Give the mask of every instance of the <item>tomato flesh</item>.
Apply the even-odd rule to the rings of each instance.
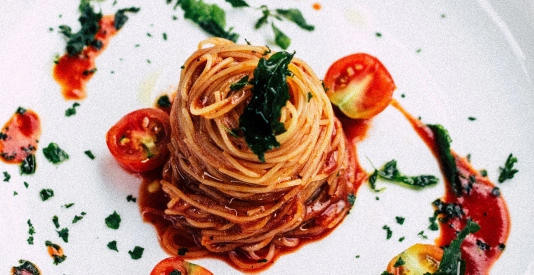
[[[145,172],[162,166],[167,160],[169,153],[167,148],[170,138],[170,122],[169,115],[162,110],[151,108],[146,108],[134,111],[126,115],[110,128],[107,134],[106,141],[110,152],[121,166],[125,169],[132,172]]]
[[[404,251],[392,259],[387,266],[387,271],[395,275],[419,275],[427,273],[434,273],[438,268],[443,255],[443,250],[435,245],[427,244],[415,244]],[[395,265],[399,260],[400,257],[404,263],[395,267]]]
[[[157,264],[151,272],[150,275],[169,275],[173,274],[192,275],[213,275],[213,273],[201,266],[185,261],[180,257],[171,257],[164,259]]]
[[[385,67],[376,57],[363,53],[357,53],[342,58],[333,63],[326,73],[324,81],[328,96],[333,105],[337,106],[343,114],[354,119],[369,119],[376,115],[386,108],[389,104],[396,86],[391,76]]]

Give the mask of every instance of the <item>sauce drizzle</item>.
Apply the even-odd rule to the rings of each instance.
[[[101,47],[97,48],[92,45],[87,46],[79,55],[70,55],[67,53],[60,57],[53,69],[53,73],[54,79],[58,82],[61,87],[63,97],[67,100],[80,100],[86,98],[86,85],[96,71],[95,60],[103,51],[109,43],[110,39],[117,33],[117,29],[114,26],[114,15],[108,15],[101,18],[99,22],[99,30],[95,36],[95,40],[102,42]]]

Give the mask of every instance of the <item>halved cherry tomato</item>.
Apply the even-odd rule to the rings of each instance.
[[[393,92],[396,87],[394,81],[385,67],[376,57],[363,53],[357,53],[342,58],[333,63],[328,70],[325,76],[324,82],[327,89],[327,94],[331,102],[335,105],[347,116],[354,119],[366,119],[371,118],[387,107],[391,100]]]
[[[180,257],[170,257],[163,260],[158,263],[151,272],[150,275],[169,275],[173,274],[190,275],[213,275],[213,273],[201,266],[185,261]]]
[[[438,268],[443,255],[443,250],[435,245],[427,244],[415,244],[404,251],[392,259],[387,266],[387,271],[395,275],[421,275],[427,273],[434,273]],[[402,261],[399,260],[400,257]]]
[[[162,110],[151,108],[147,108],[134,111],[126,115],[110,128],[107,134],[106,141],[109,150],[120,165],[125,169],[132,172],[145,172],[161,166],[165,163],[168,157],[169,153],[167,146],[169,142],[171,132],[169,115]]]

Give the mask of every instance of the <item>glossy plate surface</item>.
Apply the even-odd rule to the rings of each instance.
[[[207,35],[164,0],[144,1],[109,0],[94,4],[110,15],[120,8],[138,6],[142,11],[133,15],[96,62],[98,70],[87,86],[88,97],[80,102],[76,116],[66,117],[64,113],[74,102],[62,99],[59,87],[52,77],[53,60],[64,52],[65,41],[58,31],[58,25],[67,24],[78,30],[78,1],[27,1],[4,0],[0,5],[0,123],[6,122],[19,106],[35,110],[41,116],[43,132],[37,157],[38,169],[34,176],[20,176],[17,166],[0,163],[0,172],[7,172],[12,176],[8,182],[0,182],[0,273],[5,274],[21,259],[30,260],[39,266],[44,274],[148,274],[155,264],[166,256],[158,244],[157,237],[151,225],[142,222],[136,203],[127,201],[128,194],[137,197],[140,178],[125,172],[118,166],[106,148],[105,135],[108,129],[125,114],[135,109],[151,106],[159,95],[173,90],[179,80],[180,66]],[[309,63],[320,78],[331,63],[343,56],[357,52],[366,52],[377,56],[389,70],[398,87],[395,97],[407,110],[427,123],[440,123],[448,129],[453,140],[452,148],[461,155],[470,154],[475,169],[486,169],[494,183],[508,155],[512,152],[518,159],[516,166],[519,171],[513,179],[498,185],[507,201],[512,218],[512,229],[505,251],[490,274],[533,274],[534,210],[532,206],[534,169],[534,84],[534,16],[534,3],[526,0],[507,2],[492,0],[462,1],[336,1],[316,0],[266,1],[248,0],[253,7],[268,3],[270,8],[299,8],[316,30],[310,33],[286,22],[275,22],[292,40],[289,50]],[[376,194],[366,185],[360,189],[354,208],[342,224],[329,236],[281,258],[263,274],[380,274],[392,257],[416,242],[431,243],[439,234],[428,230],[428,219],[434,211],[430,203],[444,194],[442,183],[419,192],[383,182],[377,184],[387,189]],[[407,174],[440,174],[437,162],[409,125],[394,108],[389,107],[374,119],[368,138],[358,146],[359,161],[369,171],[395,158],[400,170]],[[269,26],[254,32],[253,25],[262,12],[255,9],[235,10],[227,3],[219,2],[227,12],[227,24],[240,34],[239,43],[274,44]],[[70,155],[70,159],[59,165],[48,163],[42,153],[42,148],[51,142],[56,142]],[[208,268],[215,274],[240,274],[221,260],[204,259],[192,261]],[[61,244],[68,259],[54,266],[44,244],[46,240]],[[103,219],[115,211],[121,215],[122,221],[119,230],[108,229]],[[70,228],[68,244],[59,238],[52,220],[57,215],[61,226]],[[144,247],[142,259],[133,260],[127,252],[136,246]],[[53,189],[56,195],[43,203],[38,192],[45,188]],[[35,228],[34,245],[28,245],[28,219]],[[387,241],[383,225],[390,225],[394,236]],[[106,245],[116,239],[119,252],[110,250]],[[73,216],[87,213],[81,221],[71,224]],[[407,219],[402,226],[395,222],[396,215]],[[83,153],[90,149],[96,157],[93,161]],[[417,235],[422,229],[429,239]],[[322,6],[317,10],[312,7],[316,2]],[[63,205],[74,203],[69,209]]]

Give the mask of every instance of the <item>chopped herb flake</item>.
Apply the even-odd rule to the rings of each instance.
[[[132,259],[136,260],[141,258],[143,254],[144,250],[144,248],[137,246],[135,246],[133,250],[128,251]]]
[[[187,251],[188,253],[188,248],[186,247],[180,247],[178,250],[178,254],[179,256],[183,256],[186,255]]]
[[[6,171],[3,172],[4,178],[3,182],[4,181],[5,182],[9,182],[10,178],[11,180],[11,175]]]
[[[83,218],[86,214],[85,212],[81,212],[81,214],[79,215],[75,215],[72,221],[73,224],[78,222],[79,221],[83,219]]]
[[[395,268],[401,266],[403,266],[405,263],[403,259],[401,258],[403,257],[399,257],[395,263],[394,266]]]
[[[95,157],[91,150],[87,150],[83,152],[86,154],[84,155],[86,155],[92,160],[96,159],[95,158]]]
[[[134,13],[135,13],[139,12],[140,8],[134,7],[129,7],[131,8],[120,9],[115,13],[114,24],[115,29],[120,30],[124,25],[127,22],[128,18],[126,15],[127,12]]]
[[[54,224],[56,229],[60,227],[59,221],[57,216],[55,214],[52,219],[52,220]]]
[[[59,26],[59,32],[64,35],[68,38],[66,49],[67,53],[72,56],[76,55],[82,52],[85,47],[91,45],[98,47],[98,45],[102,42],[95,40],[95,36],[99,29],[99,22],[102,17],[102,13],[100,12],[96,13],[90,4],[90,1],[81,1],[81,4],[79,6],[79,10],[81,14],[78,20],[81,25],[81,29],[77,33],[73,33],[71,27],[64,25]]]
[[[120,215],[115,211],[107,217],[105,218],[105,222],[108,227],[112,229],[118,229],[120,225],[121,219]]]
[[[518,161],[516,157],[512,156],[514,155],[510,153],[505,163],[504,167],[499,167],[500,173],[498,179],[499,183],[503,183],[505,180],[512,179],[514,176],[518,171],[518,170],[513,168],[514,164]]]
[[[353,193],[349,193],[347,196],[347,200],[348,202],[351,206],[354,205],[355,201],[356,201],[356,197]]]
[[[64,242],[68,243],[69,231],[69,229],[68,228],[64,228],[59,231],[55,231],[58,233],[59,237],[63,239]]]
[[[405,220],[405,218],[403,217],[397,216],[396,218],[396,222],[401,225],[403,225],[403,224]]]
[[[43,202],[44,201],[45,201],[54,196],[54,191],[51,189],[42,189],[40,192],[40,196]]]
[[[67,109],[65,112],[65,116],[69,117],[75,115],[76,113],[76,107],[80,106],[80,104],[76,102],[74,103],[73,103],[72,107]]]
[[[133,202],[135,203],[137,199],[138,198],[133,197],[132,195],[128,195],[126,199],[128,203],[129,202]]]
[[[43,148],[43,153],[47,159],[48,160],[52,163],[54,164],[58,164],[68,159],[69,157],[67,153],[58,146],[58,144],[52,142],[45,148]]]
[[[168,95],[163,95],[158,98],[157,103],[156,103],[159,108],[171,108],[172,104]]]
[[[107,244],[107,246],[110,250],[114,250],[118,252],[119,252],[117,248],[117,241],[115,240],[111,241]]]
[[[35,173],[36,169],[36,162],[35,155],[33,154],[29,154],[22,162],[20,165],[20,171],[21,175],[30,175]]]
[[[385,225],[381,228],[385,230],[386,230],[386,239],[388,239],[388,240],[392,237],[392,233],[393,233],[390,227],[386,225]]]
[[[403,183],[410,186],[417,188],[423,188],[427,186],[436,184],[438,182],[438,178],[432,175],[408,176],[401,174],[397,168],[397,164],[396,160],[391,160],[384,165],[378,172],[378,176],[383,179],[395,182]]]

